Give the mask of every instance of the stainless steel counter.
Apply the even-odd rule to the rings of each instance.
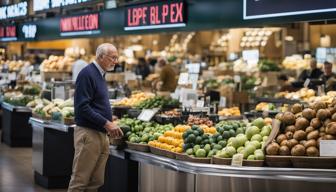
[[[164,157],[159,156],[149,153],[145,153],[127,149],[125,149],[125,153],[123,157],[126,157],[130,159],[138,162],[157,166],[174,171],[200,175],[211,176],[229,177],[248,178],[262,179],[283,180],[298,181],[313,182],[332,183],[336,183],[336,170],[330,169],[313,169],[291,168],[283,168],[261,167],[237,167],[221,165],[207,164],[194,163],[176,160]],[[111,155],[118,157],[122,157],[123,152],[110,148]]]
[[[27,107],[19,106],[15,106],[5,102],[2,102],[2,108],[6,109],[13,112],[13,111],[20,112],[31,112],[31,109]]]
[[[29,123],[31,123],[33,127],[39,126],[37,127],[43,127],[53,129],[64,132],[68,132],[70,128],[72,129],[76,126],[74,125],[65,125],[63,124],[50,121],[43,120],[31,117],[29,120]]]

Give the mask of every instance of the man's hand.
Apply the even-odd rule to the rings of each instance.
[[[107,121],[105,125],[104,126],[104,127],[112,138],[119,138],[123,137],[123,133],[119,126],[115,123],[108,121]]]

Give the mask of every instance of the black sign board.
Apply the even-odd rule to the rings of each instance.
[[[69,36],[88,35],[100,34],[99,19],[99,14],[97,13],[90,13],[92,14],[79,15],[67,17],[64,17],[60,19],[60,35],[63,36]]]
[[[186,27],[186,3],[182,0],[177,1],[167,1],[152,3],[135,5],[127,7],[125,13],[125,25],[124,30],[128,31],[133,30],[156,29],[163,28]]]
[[[45,11],[50,9],[61,8],[66,8],[75,6],[82,6],[85,4],[89,4],[98,2],[95,0],[33,0],[33,10],[36,12]]]
[[[0,41],[16,41],[17,39],[17,35],[16,26],[14,25],[7,25],[3,26],[0,26]]]
[[[334,12],[336,11],[336,0],[244,0],[244,19],[255,19],[275,17],[285,16],[298,15],[317,13]]]

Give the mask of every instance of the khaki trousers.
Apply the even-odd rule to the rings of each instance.
[[[109,153],[109,139],[107,135],[103,133],[96,131],[92,129],[80,127],[76,126],[74,130],[74,143],[75,151],[73,163],[72,173],[71,180],[69,185],[68,192],[96,192],[100,186],[104,184],[104,180],[105,168]]]

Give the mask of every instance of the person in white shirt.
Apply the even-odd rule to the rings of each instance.
[[[79,73],[82,69],[88,65],[89,64],[80,57],[74,62],[74,63],[72,67],[72,80],[75,82]]]

